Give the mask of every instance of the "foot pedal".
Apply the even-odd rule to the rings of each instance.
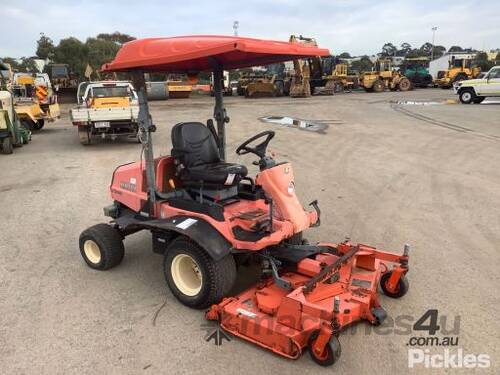
[[[372,308],[371,311],[372,315],[375,317],[375,321],[371,323],[377,326],[382,324],[387,317],[387,312],[381,307],[374,307],[376,308]]]

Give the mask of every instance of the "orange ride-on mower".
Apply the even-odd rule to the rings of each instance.
[[[361,319],[379,325],[387,315],[380,305],[377,291],[378,285],[388,296],[398,298],[407,293],[408,248],[400,255],[349,242],[308,244],[302,238],[302,231],[320,224],[320,211],[316,201],[310,203],[312,211],[306,211],[296,197],[293,171],[290,163],[276,161],[265,152],[275,132],[265,131],[243,142],[236,150],[237,154],[255,154],[260,171],[254,178],[248,176],[246,166],[226,162],[225,126],[229,121],[223,105],[222,71],[318,56],[329,56],[328,50],[309,45],[224,36],[194,36],[137,40],[125,44],[111,63],[102,67],[104,71],[126,71],[132,74],[139,100],[139,134],[145,160],[120,166],[114,171],[110,191],[114,203],[103,210],[112,220],[110,224],[98,224],[83,231],[80,237],[80,253],[91,268],[103,270],[119,265],[124,255],[123,238],[142,229],[152,232],[153,251],[164,255],[163,269],[169,288],[179,301],[189,307],[208,310],[206,318],[219,321],[225,330],[289,358],[298,358],[307,346],[314,361],[322,365],[332,365],[340,355],[339,333],[344,327]],[[179,123],[172,128],[172,155],[154,158],[152,137],[155,130],[146,99],[144,72],[191,73],[213,70],[215,104],[214,121]],[[236,296],[227,296],[236,280],[237,266],[250,258],[257,259],[262,266],[263,279],[259,284]]]

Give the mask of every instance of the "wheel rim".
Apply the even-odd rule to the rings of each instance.
[[[179,291],[188,296],[194,296],[198,294],[202,287],[202,283],[203,279],[201,271],[198,265],[192,257],[186,254],[179,254],[174,257],[171,266],[171,274],[174,282]]]
[[[468,101],[471,100],[471,94],[468,92],[467,92],[463,94],[462,97],[464,101]]]
[[[101,260],[101,254],[100,249],[96,242],[92,240],[86,240],[83,247],[85,255],[90,262],[94,264],[98,264]]]

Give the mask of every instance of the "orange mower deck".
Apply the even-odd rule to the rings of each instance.
[[[340,344],[337,337],[344,327],[363,319],[375,325],[380,324],[387,315],[381,307],[377,291],[379,283],[385,294],[396,298],[402,296],[408,288],[407,281],[404,277],[408,270],[408,246],[403,255],[381,251],[367,245],[352,245],[349,241],[338,245],[330,244],[318,244],[329,251],[300,260],[293,271],[284,272],[277,283],[274,277],[267,277],[259,284],[234,297],[224,299],[221,303],[212,306],[206,315],[206,319],[219,321],[224,330],[288,358],[298,359],[305,348],[309,348],[312,358],[322,366],[332,365],[340,355]],[[394,268],[390,272],[386,263],[394,263]]]

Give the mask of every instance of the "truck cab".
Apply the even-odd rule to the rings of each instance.
[[[488,71],[482,79],[473,79],[455,83],[453,87],[455,94],[458,94],[460,101],[464,104],[468,104],[472,103],[479,104],[487,97],[500,97],[500,66],[495,66]]]

